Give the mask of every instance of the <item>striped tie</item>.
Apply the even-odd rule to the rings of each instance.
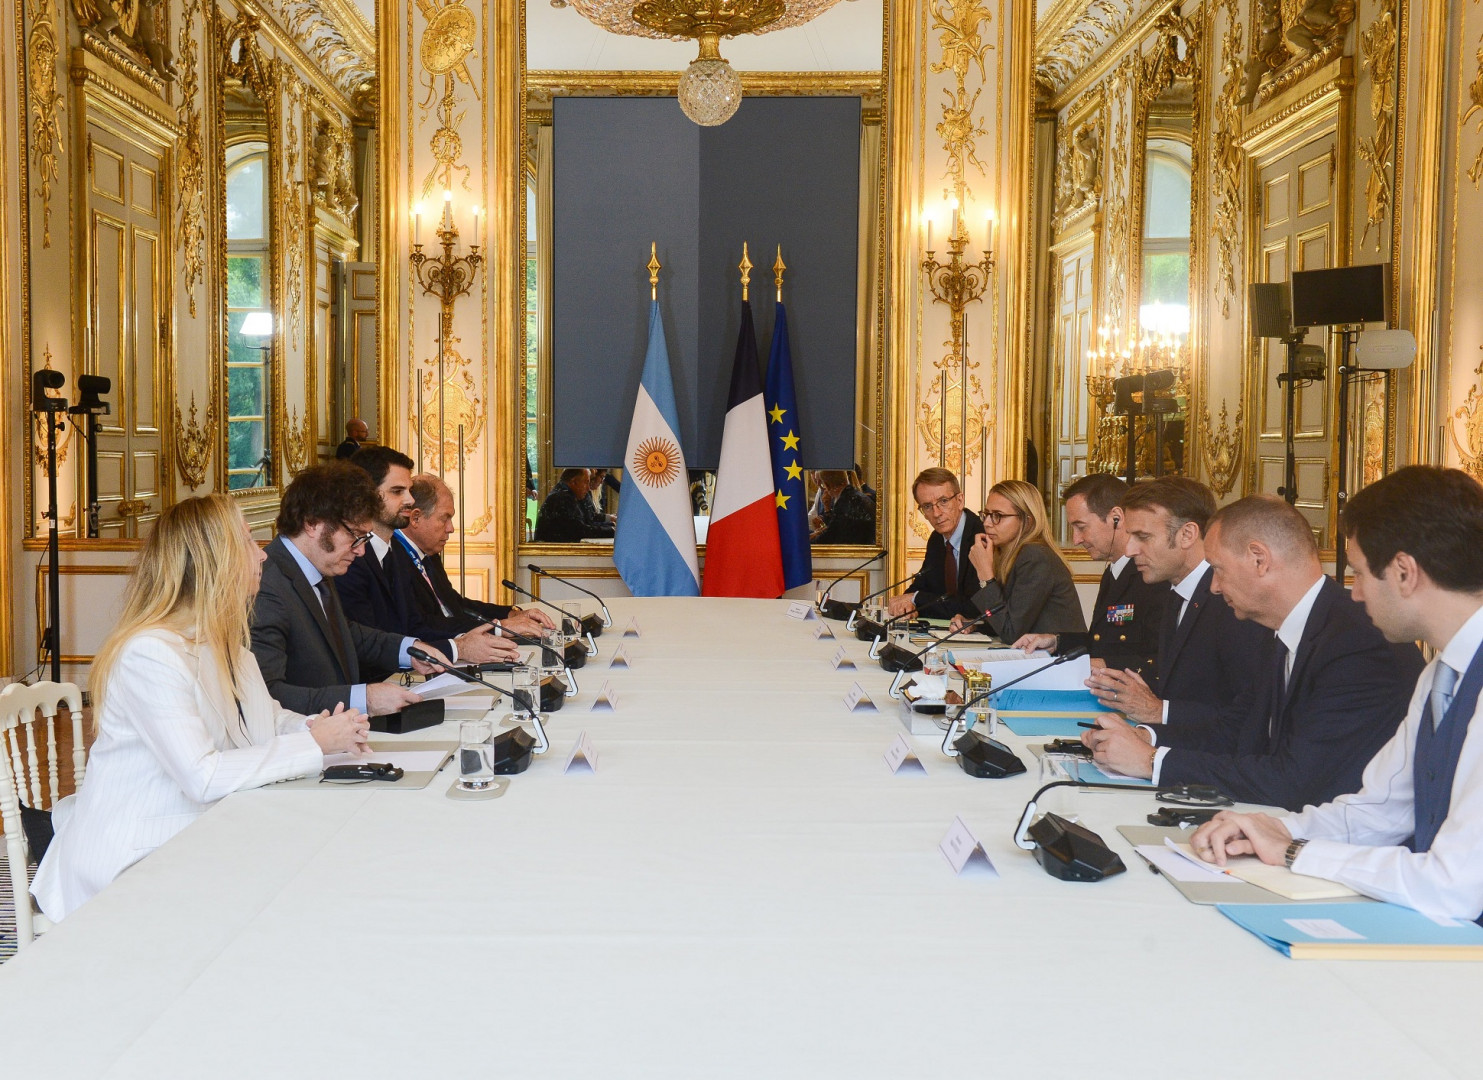
[[[1458,674],[1455,669],[1439,659],[1437,664],[1429,699],[1432,727],[1434,731],[1438,728],[1450,709],[1456,686]]]

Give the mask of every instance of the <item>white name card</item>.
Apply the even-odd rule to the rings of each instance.
[[[592,773],[596,772],[598,764],[597,754],[585,729],[579,736],[570,754],[562,772],[571,772],[574,767],[580,768],[584,766]]]
[[[790,603],[787,612],[789,618],[800,620],[807,620],[816,618],[815,612],[812,605],[803,601],[797,601]]]
[[[893,775],[904,769],[908,772],[926,774],[925,767],[903,735],[898,734],[883,758]]]
[[[604,711],[618,711],[618,692],[610,682],[604,682],[589,710],[593,712]]]
[[[814,639],[834,639],[835,635],[827,622],[820,621],[814,630]]]
[[[631,617],[629,621],[625,627],[621,636],[625,638],[630,637],[636,638],[641,637],[641,633],[638,621],[635,617]]]
[[[831,658],[831,664],[836,670],[841,669],[845,669],[856,670],[856,665],[853,660],[848,657],[845,644],[841,644]]]
[[[996,879],[999,875],[983,846],[959,815],[955,817],[939,848],[956,874],[961,875],[970,863],[985,870]]]
[[[862,686],[858,682],[854,682],[843,700],[848,711],[878,711],[876,706]]]
[[[620,645],[615,651],[610,660],[609,668],[627,668],[631,667],[630,659],[626,651],[626,647]]]

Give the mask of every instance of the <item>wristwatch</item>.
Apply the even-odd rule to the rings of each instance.
[[[1301,850],[1308,841],[1305,839],[1298,839],[1291,842],[1286,849],[1284,863],[1287,868],[1291,869]]]

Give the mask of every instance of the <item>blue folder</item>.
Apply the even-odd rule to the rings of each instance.
[[[995,700],[1001,721],[1016,734],[1025,737],[1075,737],[1081,734],[1080,722],[1092,722],[1096,716],[1110,714],[1088,690],[1042,690],[1013,688],[1003,691]]]
[[[1454,920],[1448,926],[1407,907],[1388,903],[1298,903],[1290,904],[1216,904],[1218,911],[1277,951],[1295,959],[1322,959],[1483,960],[1483,928],[1473,922]]]

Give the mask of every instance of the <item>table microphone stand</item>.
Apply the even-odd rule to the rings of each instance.
[[[410,656],[468,683],[476,684],[493,691],[497,694],[511,699],[517,709],[523,709],[527,719],[534,728],[536,737],[531,752],[538,755],[546,752],[550,747],[540,714],[531,702],[525,701],[519,696],[491,683],[479,676],[440,661],[419,647],[413,646],[408,651]]]

